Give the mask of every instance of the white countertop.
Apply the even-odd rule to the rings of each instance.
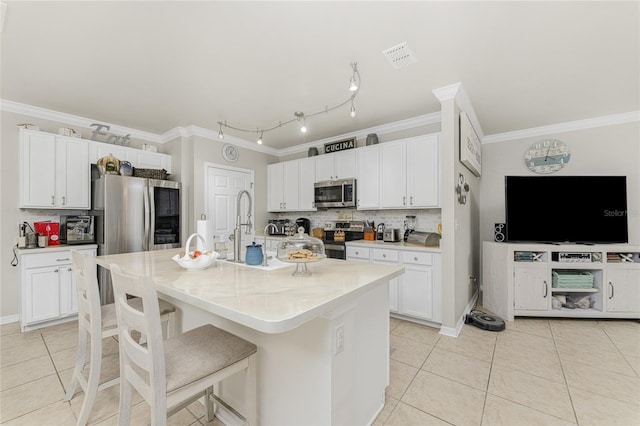
[[[291,330],[312,319],[326,314],[341,305],[355,299],[370,289],[404,273],[404,268],[400,266],[381,265],[332,259],[327,259],[307,265],[312,274],[308,277],[292,277],[295,265],[276,269],[266,270],[221,260],[204,271],[186,271],[170,259],[183,249],[166,250],[103,256],[96,257],[98,264],[106,268],[112,263],[118,264],[125,273],[151,276],[157,286],[158,291],[204,310],[265,333],[281,333]]]
[[[17,249],[16,252],[21,255],[30,254],[43,253],[47,253],[59,251],[63,251],[75,249],[81,250],[86,249],[96,249],[98,245],[94,244],[74,244],[70,245],[66,244],[61,244],[57,245],[50,245],[46,247],[29,249],[23,248]]]
[[[355,241],[351,241],[344,243],[348,246],[360,247],[381,248],[399,249],[409,251],[433,252],[440,253],[441,251],[441,247],[425,246],[410,243],[400,242],[387,242],[376,240],[357,240]]]

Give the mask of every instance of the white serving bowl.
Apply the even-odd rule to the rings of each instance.
[[[204,270],[213,264],[220,255],[216,252],[209,251],[202,254],[196,258],[192,258],[195,252],[190,252],[182,257],[178,254],[171,258],[183,268],[192,271]]]

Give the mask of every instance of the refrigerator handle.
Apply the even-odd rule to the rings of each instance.
[[[148,183],[146,183],[144,189],[143,197],[144,201],[144,242],[143,247],[145,251],[150,251],[150,224],[151,220],[150,203],[150,188]]]

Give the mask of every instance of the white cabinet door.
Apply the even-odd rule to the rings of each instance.
[[[72,209],[90,209],[90,188],[91,172],[88,155],[89,147],[86,141],[76,138],[56,137],[56,204],[59,208]]]
[[[410,208],[427,208],[439,206],[439,145],[437,135],[433,135],[428,137],[407,141],[407,195],[408,199],[407,206]]]
[[[356,159],[355,150],[348,150],[350,151],[315,156],[316,168],[316,182],[323,181],[350,178],[354,178],[356,175]]]
[[[407,193],[406,178],[407,174],[406,167],[406,145],[405,141],[384,143],[380,145],[380,156],[381,160],[380,175],[380,185],[381,189],[380,196],[380,207],[385,208],[405,208],[407,205]]]
[[[23,314],[23,322],[32,323],[58,318],[60,314],[59,271],[60,267],[56,266],[52,267],[34,268],[26,271],[22,285],[25,285],[25,299],[22,306],[25,311]]]
[[[290,211],[294,211],[298,209],[298,180],[299,178],[298,173],[299,169],[297,160],[292,161],[283,162],[283,204],[284,210]]]
[[[316,182],[332,180],[334,175],[334,154],[326,154],[322,155],[313,157],[315,160],[315,164]]]
[[[405,264],[405,273],[400,279],[401,305],[401,312],[414,317],[429,320],[433,319],[433,275],[431,267]]]
[[[314,202],[315,165],[315,159],[312,157],[309,157],[298,160],[298,210],[303,211],[315,211]]]
[[[379,144],[361,148],[356,150],[356,174],[357,184],[356,188],[357,194],[357,209],[378,209],[380,206],[379,198],[380,186],[380,154]]]
[[[283,210],[283,196],[284,192],[283,183],[283,163],[268,164],[268,186],[267,190],[268,206],[268,211],[273,212],[278,212]]]
[[[80,209],[88,210],[90,206],[90,169],[88,157],[89,148],[86,140],[58,136],[41,132],[21,131],[21,154],[20,158],[21,182],[21,207],[33,208]]]
[[[94,141],[90,142],[90,155],[89,159],[91,164],[96,164],[99,159],[103,157],[111,155],[115,157],[119,160],[124,160],[131,161],[129,158],[129,148],[119,145],[105,143]]]
[[[606,310],[610,312],[629,312],[640,313],[640,269],[636,268],[628,268],[609,267],[607,270],[607,293]]]
[[[59,293],[60,315],[61,317],[71,315],[77,313],[77,298],[75,284],[73,277],[72,266],[70,265],[63,265],[59,267]]]
[[[516,265],[514,269],[514,308],[517,310],[546,310],[550,309],[551,292],[549,280],[550,274],[546,265]]]
[[[161,170],[163,169],[167,171],[167,173],[171,173],[171,156],[166,154],[145,151],[128,147],[127,158],[130,161],[134,167],[141,168],[157,169]]]
[[[334,158],[334,179],[339,179],[354,178],[356,175],[356,162],[355,149],[354,149],[343,152],[333,154]]]
[[[20,207],[27,208],[51,208],[56,206],[56,167],[55,163],[56,151],[55,135],[38,132],[32,132],[23,130],[20,134],[20,184],[21,198]]]

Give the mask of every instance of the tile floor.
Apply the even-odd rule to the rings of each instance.
[[[640,321],[518,319],[501,332],[491,332],[465,325],[458,339],[442,336],[435,329],[391,318],[390,379],[385,407],[376,420],[374,425],[570,425],[640,425]],[[19,332],[18,323],[0,326],[0,423],[10,425],[74,425],[84,394],[78,394],[69,404],[62,401],[73,365],[77,341],[77,324],[72,322],[23,334]],[[118,386],[99,393],[89,423],[102,425],[117,425]],[[168,419],[171,425],[195,425],[206,424],[202,407],[195,403]],[[131,424],[148,424],[149,420],[146,404],[137,398]],[[117,357],[109,356],[104,372],[104,379],[117,373]],[[117,342],[109,337],[104,344],[104,355],[117,354]]]

